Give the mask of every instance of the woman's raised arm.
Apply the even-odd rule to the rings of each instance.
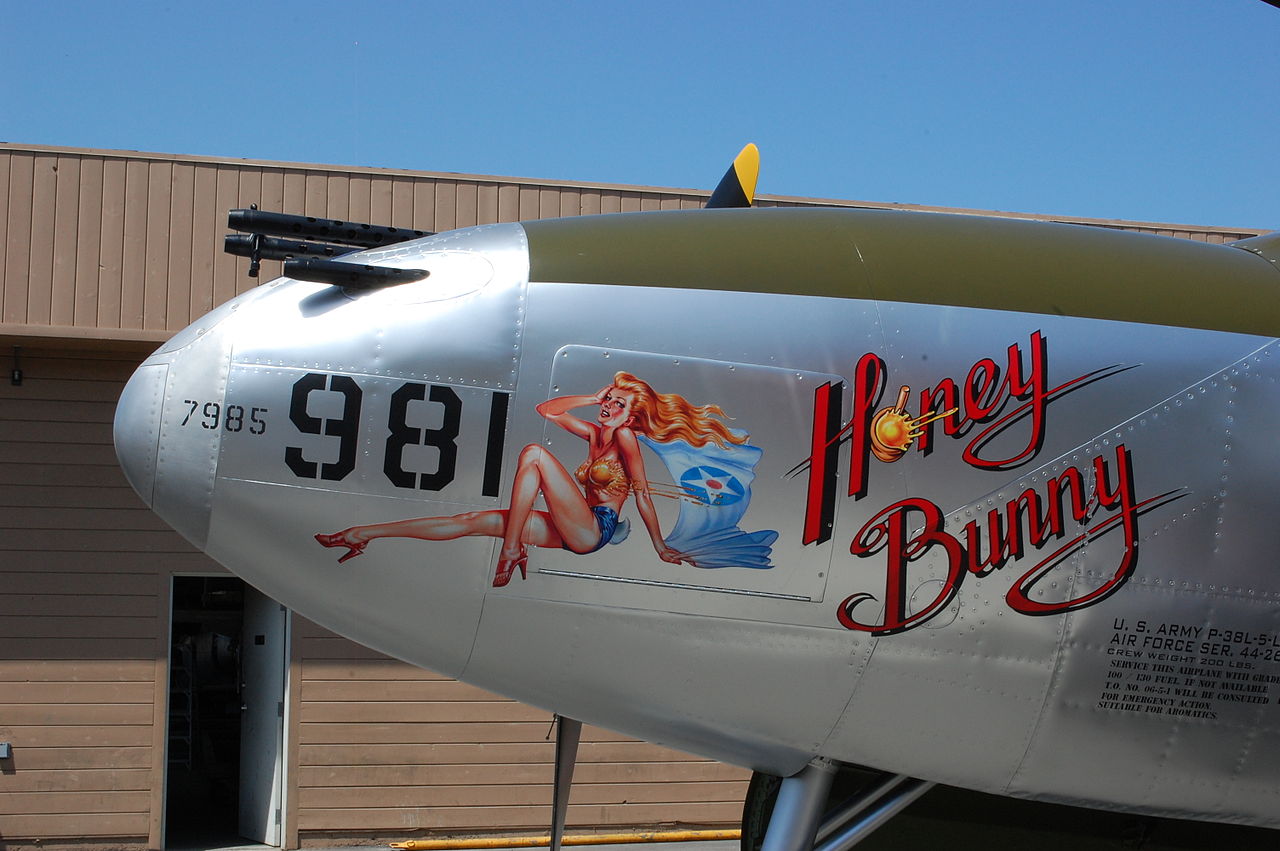
[[[586,440],[591,440],[593,425],[569,412],[575,409],[589,405],[599,405],[612,385],[608,385],[593,395],[570,395],[554,397],[538,404],[535,409],[545,419]]]

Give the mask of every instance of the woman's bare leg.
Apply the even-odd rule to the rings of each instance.
[[[533,505],[540,492],[548,508],[543,516],[563,543],[573,549],[583,551],[591,549],[598,542],[599,532],[594,516],[576,482],[560,462],[542,446],[530,444],[521,452],[513,482],[512,493],[500,555],[500,559],[516,559],[523,554],[522,537],[533,512]]]
[[[472,535],[487,535],[493,537],[502,537],[505,526],[505,510],[486,510],[447,516],[416,518],[377,524],[353,527],[341,533],[357,544],[376,538],[387,537],[406,537],[427,540],[449,540]]]
[[[470,512],[448,516],[417,518],[351,527],[331,535],[322,535],[318,537],[331,539],[337,544],[355,547],[361,547],[374,538],[403,537],[427,540],[450,540],[467,536],[483,536],[502,538],[507,524],[507,509]],[[534,510],[528,515],[522,539],[524,543],[534,546],[560,548],[563,542],[546,512]]]
[[[407,537],[428,540],[450,540],[466,536],[483,535],[502,539],[501,559],[511,560],[523,556],[525,544],[542,547],[567,547],[580,552],[592,549],[598,542],[599,531],[593,514],[576,482],[558,460],[541,446],[529,444],[521,453],[513,483],[510,509],[468,512],[447,516],[417,518],[351,527],[326,537],[345,546],[362,548],[369,540],[382,537]],[[540,493],[548,509],[540,512],[533,508]]]

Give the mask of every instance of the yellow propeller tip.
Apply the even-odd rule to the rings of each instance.
[[[753,143],[747,143],[733,161],[733,167],[748,203],[753,203],[760,166],[760,156],[758,147]]]

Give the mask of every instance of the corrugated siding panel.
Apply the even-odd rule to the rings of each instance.
[[[455,214],[455,227],[467,227],[474,226],[480,223],[478,219],[478,186],[471,182],[456,182]]]
[[[146,286],[146,242],[148,233],[146,204],[149,184],[149,162],[132,160],[125,163],[124,208],[124,243],[123,247],[120,313],[120,328],[125,329],[144,329]]]
[[[342,639],[300,618],[295,618],[294,652],[298,681],[295,711],[301,723],[291,766],[296,778],[297,825],[303,839],[372,831],[399,838],[428,833],[545,832],[549,823],[553,753],[550,714],[398,662]],[[585,728],[568,820],[578,830],[677,822],[705,826],[735,825],[739,817],[748,772],[591,728]]]
[[[71,320],[65,324],[87,327],[95,326],[98,312],[100,278],[98,268],[103,232],[103,206],[104,162],[97,158],[83,158],[79,171],[80,181],[78,197],[77,232],[75,242],[75,264],[73,286],[73,303]]]
[[[97,289],[98,293],[97,328],[120,328],[123,284],[123,257],[124,253],[126,162],[116,159],[103,160],[103,176],[100,249]],[[90,277],[84,284],[88,287],[93,288],[93,282]]]
[[[192,165],[184,163],[174,163],[172,175],[168,230],[170,239],[166,277],[168,283],[164,327],[175,325],[191,314],[191,289],[193,252],[195,177],[195,170]]]
[[[498,221],[504,222],[519,220],[519,187],[511,184],[503,184],[498,187]]]
[[[350,179],[348,185],[348,218],[355,221],[371,222],[371,181],[367,175],[353,175]],[[269,209],[279,209],[278,205]]]
[[[114,401],[137,359],[39,350],[23,357],[24,382],[19,386],[0,385],[0,740],[11,742],[15,753],[0,772],[0,837],[9,842],[75,840],[158,842],[162,779],[163,697],[160,693],[166,654],[168,573],[196,558],[208,564],[172,531],[165,530],[132,492],[116,465],[110,437]],[[79,193],[67,196],[72,209],[79,210]],[[85,170],[67,177],[79,186]]]
[[[16,323],[28,323],[27,296],[31,274],[30,261],[32,246],[32,207],[34,199],[34,175],[35,155],[14,151],[10,164],[8,202],[6,220],[7,250],[4,269],[3,307],[0,313],[0,321]]]
[[[168,272],[171,234],[169,216],[173,191],[173,168],[171,163],[148,163],[145,212],[146,230],[143,277],[143,329],[162,330],[166,328],[169,283]]]
[[[71,325],[74,319],[74,295],[77,249],[81,158],[71,156],[59,156],[55,163],[56,175],[51,284],[50,322],[55,325]]]
[[[393,221],[393,203],[394,183],[390,177],[382,176],[374,176],[370,179],[369,192],[369,217],[366,221],[374,223]]]
[[[234,257],[224,252],[215,239],[213,258],[214,273],[212,283],[212,302],[216,306],[232,298],[238,293],[237,280],[247,276],[248,262],[245,258]],[[233,167],[224,165],[218,167],[215,172],[214,227],[225,231],[226,211],[239,207],[238,170]],[[211,234],[200,237],[208,240]]]
[[[434,202],[434,214],[431,220],[432,224],[425,229],[431,230],[451,230],[457,227],[456,221],[457,185],[456,181],[441,180],[435,183]]]
[[[34,324],[49,324],[51,307],[57,186],[57,157],[49,155],[38,155],[34,157],[28,291],[26,309],[28,321]]]

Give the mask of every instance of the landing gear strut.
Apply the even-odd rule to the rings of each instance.
[[[785,779],[757,772],[752,777],[743,811],[741,851],[847,851],[931,788],[933,784],[910,777],[865,769],[844,769],[826,760],[815,760],[798,774]]]

